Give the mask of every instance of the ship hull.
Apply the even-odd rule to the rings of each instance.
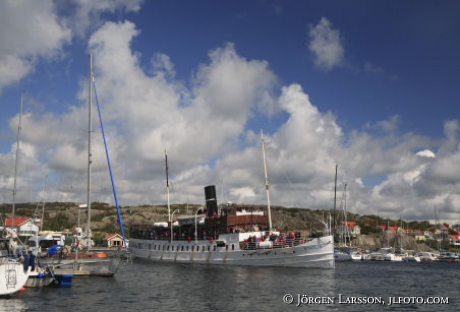
[[[333,239],[331,235],[318,238],[314,238],[302,243],[289,245],[278,247],[265,248],[241,249],[238,242],[233,243],[229,242],[223,246],[216,248],[214,244],[206,240],[190,241],[175,241],[171,242],[162,240],[136,239],[130,239],[130,254],[136,258],[155,261],[182,263],[194,263],[219,265],[291,267],[320,268],[325,268],[329,269],[335,267]]]

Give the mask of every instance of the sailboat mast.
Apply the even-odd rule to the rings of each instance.
[[[42,205],[41,222],[41,228],[43,231],[44,227],[44,217],[45,203],[46,199],[47,183],[48,176],[47,174],[45,181],[45,183],[43,191],[43,201]]]
[[[263,133],[263,130],[261,130],[261,141],[263,161],[264,169],[265,184],[267,201],[267,207],[269,223],[269,229],[271,232],[272,228],[271,210],[270,203],[269,188],[268,171],[266,162],[265,149],[265,145]]]
[[[224,199],[224,179],[222,179],[221,194],[221,199],[222,197],[220,204],[220,208],[218,212],[218,215],[220,215],[223,207]]]
[[[23,103],[23,95],[21,95],[20,110],[19,118],[18,123],[18,128],[16,142],[16,148],[14,174],[13,190],[12,209],[12,222],[11,227],[12,231],[14,231],[15,211],[16,192],[17,180],[18,163],[19,153],[19,143],[20,139],[21,123],[22,119]]]
[[[92,108],[93,92],[92,85],[93,77],[92,60],[92,56],[90,53],[89,58],[89,86],[88,93],[88,150],[87,173],[87,229],[86,227],[88,243],[90,238],[91,213],[91,166],[92,160],[91,147],[92,125]]]
[[[334,239],[335,239],[336,229],[336,211],[337,193],[337,180],[338,168],[338,164],[336,164],[335,171],[335,176],[334,195],[334,200],[333,215],[332,234]]]
[[[94,98],[96,102],[97,109],[102,137],[105,149],[106,158],[110,177],[115,204],[117,211],[118,222],[122,234],[124,245],[128,252],[128,246],[125,235],[124,230],[121,211],[118,199],[115,182],[108,147],[102,118],[101,107],[99,103],[94,75],[93,76],[92,83],[94,94]]]
[[[346,246],[348,241],[351,243],[351,239],[349,239],[349,232],[347,214],[347,193],[346,191],[347,187],[347,183],[344,183],[344,219],[345,223],[343,224],[345,228],[345,233],[344,242]]]
[[[166,184],[167,198],[168,216],[168,222],[171,222],[170,203],[170,199],[169,184],[169,170],[168,166],[167,153],[165,148],[165,161],[166,179]]]
[[[402,253],[403,247],[403,226],[402,217],[402,213],[401,211],[400,218],[400,249]]]

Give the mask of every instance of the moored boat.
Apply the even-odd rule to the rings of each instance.
[[[375,261],[385,261],[387,256],[391,251],[391,248],[381,248],[377,250],[370,253],[370,260]]]
[[[93,244],[91,237],[92,236],[90,227],[91,223],[91,175],[92,153],[91,149],[92,125],[92,116],[93,96],[96,100],[97,108],[105,150],[112,188],[118,215],[118,220],[124,241],[126,246],[121,214],[112,171],[102,119],[101,111],[97,96],[95,85],[95,81],[92,66],[92,57],[90,54],[89,59],[89,80],[88,97],[89,101],[88,106],[88,127],[87,182],[86,203],[79,206],[87,209],[87,222],[85,234],[81,233],[80,223],[77,226],[77,232],[74,238],[75,240],[71,250],[66,249],[64,246],[56,247],[60,251],[53,254],[48,252],[46,258],[42,258],[41,261],[53,265],[56,269],[65,270],[64,275],[73,275],[105,276],[110,277],[114,276],[117,271],[122,260],[120,251],[110,255],[104,252],[92,251]],[[85,242],[83,251],[79,249],[83,237]]]
[[[416,254],[419,258],[421,263],[422,262],[432,262],[437,261],[439,260],[438,256],[434,253],[430,252],[417,252]]]
[[[343,249],[337,249],[337,247],[334,251],[334,257],[336,261],[350,261],[354,258],[352,258],[351,250]]]
[[[460,257],[457,253],[453,252],[449,252],[443,251],[445,252],[441,252],[439,257],[439,261],[448,262],[460,262]]]
[[[53,283],[58,284],[53,271],[52,270],[52,269],[47,266],[43,268],[39,267],[35,267],[33,271],[30,267],[29,270],[29,276],[25,285],[23,285],[27,288],[31,288],[44,287],[50,286]]]
[[[89,250],[77,252],[68,252],[66,248],[63,246],[56,245],[58,252],[55,254],[39,258],[40,264],[53,267],[56,271],[58,269],[72,271],[76,275],[101,276],[109,277],[114,276],[117,271],[122,260],[121,256],[118,254],[109,254],[105,252],[93,251]]]
[[[340,252],[335,252],[334,255],[335,261],[349,261],[353,260],[351,254],[346,253],[342,252],[338,251]]]
[[[270,231],[268,214],[259,207],[235,205],[227,205],[218,211],[214,185],[205,187],[206,207],[198,209],[196,214],[191,216],[183,216],[178,218],[178,226],[174,227],[161,225],[153,226],[132,226],[130,236],[130,251],[133,256],[138,258],[155,261],[228,265],[263,266],[308,267],[323,268],[335,268],[333,235],[326,235],[321,237],[301,238],[299,233],[287,233],[283,234],[278,231]],[[202,213],[198,214],[201,209]]]
[[[403,261],[405,257],[405,254],[399,251],[400,252],[393,251],[389,251],[385,256],[385,261]]]
[[[334,240],[329,228],[325,230],[326,235],[319,237],[302,238],[300,234],[291,232],[283,233],[273,229],[271,215],[269,189],[263,132],[261,130],[261,142],[264,170],[267,201],[266,209],[261,207],[244,205],[227,205],[218,209],[216,191],[214,184],[204,187],[206,206],[197,209],[194,215],[178,217],[177,227],[173,225],[171,216],[177,211],[170,214],[168,168],[167,156],[165,152],[166,168],[166,180],[168,204],[168,222],[155,223],[147,226],[140,226],[132,225],[130,229],[130,254],[134,257],[155,261],[228,265],[331,268],[335,268],[334,249]]]
[[[21,95],[21,99],[16,145],[16,151],[14,172],[13,189],[12,212],[12,223],[10,229],[5,229],[8,234],[7,237],[0,238],[0,248],[1,252],[0,261],[0,296],[10,295],[17,292],[23,288],[28,278],[28,270],[24,270],[22,263],[20,263],[19,259],[16,255],[15,250],[17,246],[17,235],[14,229],[15,211],[15,206],[16,186],[18,166],[19,145],[20,139],[21,121],[23,105],[23,98]],[[13,251],[13,255],[9,254]]]

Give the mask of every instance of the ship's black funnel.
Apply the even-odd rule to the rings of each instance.
[[[209,185],[211,186],[207,186],[204,188],[205,192],[206,205],[208,213],[208,217],[212,217],[218,213],[217,201],[216,194],[216,190],[214,185]]]

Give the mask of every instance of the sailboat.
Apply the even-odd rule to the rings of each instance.
[[[24,287],[29,277],[29,269],[22,264],[19,260],[19,258],[16,254],[16,250],[18,238],[14,230],[15,207],[17,174],[19,151],[19,141],[21,126],[21,122],[23,103],[23,97],[21,97],[20,112],[19,116],[16,146],[16,152],[14,174],[13,194],[11,228],[9,231],[9,237],[2,239],[1,246],[3,250],[0,259],[0,296],[10,295],[19,291]],[[12,255],[9,253],[13,251]]]
[[[57,246],[52,253],[48,252],[46,257],[39,259],[45,263],[52,264],[55,269],[56,274],[63,274],[67,272],[76,275],[101,276],[105,276],[109,277],[114,276],[118,269],[122,259],[121,253],[111,254],[104,252],[91,250],[92,246],[91,233],[91,168],[92,161],[91,156],[92,117],[93,95],[93,91],[95,91],[95,85],[92,67],[92,56],[90,55],[89,99],[88,104],[88,148],[87,171],[87,199],[85,204],[80,206],[87,209],[87,219],[86,232],[83,236],[79,227],[74,238],[75,246],[70,251],[63,246]],[[116,192],[105,136],[100,109],[98,104],[99,119],[106,149],[106,153],[118,215],[118,219],[123,236],[125,246],[127,246]],[[96,99],[98,95],[95,93]]]
[[[346,203],[346,188],[348,184],[344,183],[344,191],[342,196],[342,200],[341,204],[343,216],[341,220],[341,224],[336,228],[336,233],[338,236],[338,240],[339,240],[337,248],[336,247],[334,251],[335,261],[348,261],[353,259],[352,254],[352,250],[347,244],[350,238],[348,230],[347,212]]]
[[[205,205],[197,209],[194,215],[184,215],[177,217],[179,226],[169,229],[168,222],[159,222],[152,225],[132,225],[130,235],[130,252],[135,257],[152,261],[222,265],[292,267],[335,268],[333,239],[332,235],[304,238],[298,233],[282,233],[274,229],[272,225],[267,167],[265,156],[265,145],[262,130],[261,141],[267,200],[267,206],[241,205],[229,204],[218,207],[217,202],[216,189],[214,185],[204,186],[205,200]]]

